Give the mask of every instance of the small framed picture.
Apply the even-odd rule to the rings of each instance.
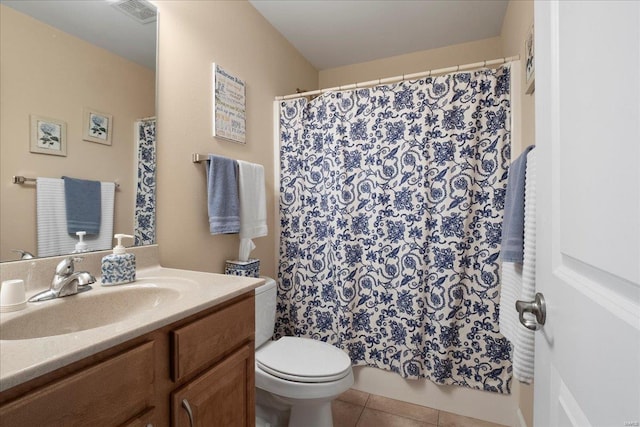
[[[219,138],[246,145],[246,82],[221,68],[219,64],[213,63],[213,136]]]
[[[67,156],[66,137],[66,123],[60,120],[34,115],[30,115],[30,152],[50,155]]]
[[[83,140],[107,145],[111,145],[113,120],[112,115],[96,111],[88,108],[83,108]]]
[[[535,70],[534,31],[534,27],[532,24],[528,31],[525,41],[525,60],[526,58],[525,67],[525,93],[530,94],[534,92],[535,88]]]

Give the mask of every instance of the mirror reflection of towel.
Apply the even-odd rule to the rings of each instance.
[[[66,217],[64,183],[63,179],[38,177],[36,187],[37,209],[37,255],[41,257],[68,254],[73,251],[78,240],[77,236],[68,234]],[[87,244],[89,251],[110,249],[113,245],[113,226],[115,195],[115,184],[111,182],[102,182],[101,187],[102,216],[100,228],[101,232],[97,235],[87,235],[84,240]]]
[[[97,181],[78,179],[63,176],[65,192],[65,197],[67,224],[67,232],[74,235],[79,231],[85,231],[87,235],[95,235],[100,233],[101,213],[101,183]]]

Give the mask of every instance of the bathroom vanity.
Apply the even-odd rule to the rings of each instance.
[[[171,426],[253,425],[255,420],[254,383],[254,288],[264,280],[155,267],[139,270],[139,280],[133,284],[110,288],[95,285],[91,291],[53,301],[38,303],[39,313],[4,313],[0,327],[0,426],[56,425]],[[79,307],[91,306],[94,323],[87,321],[87,328],[67,333],[52,326],[25,328],[16,319],[32,317],[51,324],[54,314],[63,328],[86,315]],[[130,314],[119,313],[116,304],[126,304],[128,293],[131,299],[144,302],[126,306]],[[102,309],[96,309],[95,300],[103,304]],[[64,316],[77,309],[76,316]],[[157,291],[158,298],[150,297]]]

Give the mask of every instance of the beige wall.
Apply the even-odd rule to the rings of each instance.
[[[157,3],[159,8],[158,131],[158,238],[162,266],[223,273],[225,259],[237,259],[238,235],[210,235],[208,227],[206,195],[205,164],[191,164],[191,153],[211,153],[265,165],[269,236],[254,239],[257,247],[251,255],[261,260],[261,274],[275,277],[277,255],[275,251],[275,199],[273,129],[273,101],[275,96],[295,92],[296,87],[317,88],[317,71],[246,1],[162,1]],[[246,82],[246,146],[212,137],[212,61]]]
[[[534,111],[535,92],[530,95],[525,94],[525,85],[524,68],[525,50],[524,43],[528,29],[534,23],[534,12],[533,1],[525,0],[513,1],[509,3],[503,22],[501,34],[503,52],[505,56],[520,55],[521,60],[520,75],[520,103],[513,108],[519,111],[519,118],[514,129],[512,156],[514,160],[524,148],[534,143],[535,116]],[[514,381],[514,392],[519,398],[518,404],[520,412],[518,419],[521,427],[523,422],[529,427],[533,426],[533,385],[522,384]]]
[[[520,55],[521,60],[520,75],[520,103],[519,107],[520,111],[519,129],[515,129],[514,140],[515,144],[512,151],[512,157],[514,158],[527,146],[534,144],[534,105],[535,93],[530,95],[525,94],[526,89],[525,84],[524,69],[525,49],[524,43],[527,32],[529,28],[533,23],[533,1],[527,0],[520,0],[516,1],[512,0],[509,3],[504,19],[501,33],[502,49],[505,56]]]
[[[155,76],[154,72],[35,20],[4,5],[0,5],[0,52],[1,58],[0,89],[0,231],[1,237],[0,260],[17,259],[10,248],[21,248],[35,253],[37,249],[36,230],[36,197],[35,184],[15,185],[10,182],[12,175],[55,177],[66,175],[79,178],[106,181],[117,181],[122,185],[116,195],[114,232],[133,232],[134,166],[135,145],[133,128],[135,119],[153,115],[155,110]],[[29,153],[29,114],[58,119],[67,122],[67,157]],[[112,147],[82,140],[82,120],[83,106],[113,115]]]
[[[502,43],[500,37],[495,37],[482,40],[435,49],[422,51],[361,63],[320,71],[319,84],[320,88],[326,88],[383,78],[392,77],[404,74],[408,74],[457,65],[471,63],[502,57]]]

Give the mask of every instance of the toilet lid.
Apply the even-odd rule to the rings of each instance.
[[[327,343],[307,338],[293,337],[283,337],[256,352],[256,363],[263,370],[277,377],[298,382],[325,382],[337,380],[346,376],[351,368],[351,362],[349,356],[343,351]]]

